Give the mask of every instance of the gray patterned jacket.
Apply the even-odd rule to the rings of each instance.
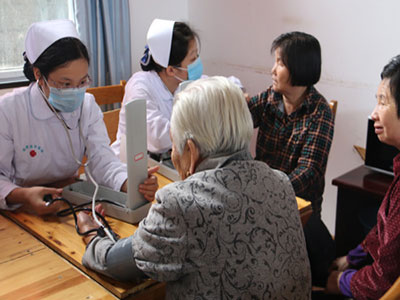
[[[310,270],[303,233],[293,189],[288,178],[284,173],[270,168],[265,163],[253,160],[247,151],[241,151],[232,155],[206,159],[198,166],[196,173],[183,181],[173,183],[158,191],[156,197],[157,203],[152,206],[147,217],[141,223],[131,240],[135,265],[151,278],[167,282],[167,299],[310,299],[311,287],[311,279]],[[96,255],[94,249],[88,250],[89,254]],[[92,242],[88,248],[95,247],[96,242]]]

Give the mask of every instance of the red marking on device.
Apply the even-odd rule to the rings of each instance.
[[[134,156],[134,160],[135,162],[140,160],[144,158],[144,154],[145,153],[141,152],[139,153]]]
[[[31,157],[35,157],[37,154],[35,150],[31,150],[29,154],[30,154]]]

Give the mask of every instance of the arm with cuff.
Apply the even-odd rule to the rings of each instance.
[[[157,192],[157,203],[153,204],[146,218],[141,221],[134,235],[118,241],[114,244],[109,238],[97,236],[93,237],[89,242],[82,260],[83,264],[87,267],[103,274],[114,278],[121,281],[133,281],[148,276],[159,281],[169,281],[176,280],[185,274],[185,268],[191,268],[186,266],[187,242],[187,236],[185,223],[182,212],[176,200],[172,195],[176,197],[176,187],[171,187],[168,189],[165,188]],[[78,224],[82,231],[98,227],[88,215],[81,213],[78,216]],[[170,186],[174,186],[173,182]]]
[[[96,236],[88,244],[82,260],[83,265],[98,272],[115,279],[119,281],[136,281],[147,277],[141,270],[137,268],[134,256],[132,244],[132,236],[119,240],[114,244],[109,238]]]

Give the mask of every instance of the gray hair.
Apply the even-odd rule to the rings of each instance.
[[[170,127],[172,137],[175,147],[181,155],[188,139],[192,139],[199,149],[200,154],[203,158],[219,154],[233,153],[240,150],[248,149],[253,131],[253,125],[252,118],[242,91],[238,86],[231,82],[225,77],[216,76],[198,80],[188,85],[185,90],[175,95]]]

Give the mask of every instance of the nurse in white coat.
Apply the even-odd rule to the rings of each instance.
[[[43,197],[47,194],[51,194],[53,198],[59,196],[62,190],[54,187],[61,187],[74,181],[83,156],[87,155],[91,174],[98,183],[116,190],[126,191],[127,170],[125,164],[121,163],[111,150],[101,111],[92,95],[84,93],[90,82],[88,72],[89,58],[87,50],[79,38],[73,23],[68,20],[52,20],[33,24],[28,31],[25,43],[25,60],[24,73],[31,82],[28,88],[20,88],[0,98],[0,209],[12,209],[22,206],[26,211],[40,215],[56,212],[59,208],[57,202],[46,207]],[[149,171],[149,178],[138,188],[148,200],[153,200],[158,186],[153,169]]]
[[[125,94],[119,120],[119,126],[116,140],[111,147],[119,157],[120,153],[121,137],[125,135],[126,130],[125,117],[125,105],[134,99],[140,98],[146,99],[147,109],[147,129],[148,151],[155,153],[162,153],[168,151],[172,146],[169,134],[171,111],[172,113],[173,97],[175,92],[182,81],[199,79],[202,75],[203,67],[199,56],[198,35],[185,23],[166,20],[155,19],[149,28],[147,35],[147,44],[145,52],[141,62],[142,71],[135,73],[127,83],[125,90]]]

